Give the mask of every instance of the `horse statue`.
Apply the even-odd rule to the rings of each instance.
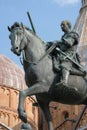
[[[85,77],[77,75],[70,75],[69,78],[68,85],[67,87],[61,86],[62,87],[58,87],[55,85],[59,82],[58,80],[58,76],[60,80],[60,73],[55,73],[53,69],[53,64],[51,56],[48,54],[43,58],[42,58],[46,53],[46,43],[42,40],[31,30],[24,25],[23,24],[15,23],[10,27],[8,27],[8,29],[10,32],[9,39],[10,37],[11,43],[11,47],[12,45],[11,51],[18,56],[20,56],[22,52],[23,56],[23,65],[25,73],[25,78],[26,84],[28,87],[27,89],[23,90],[20,91],[19,95],[19,99],[18,110],[19,118],[25,123],[27,123],[27,115],[24,109],[24,101],[27,96],[30,96],[35,95],[38,103],[43,112],[48,125],[48,130],[53,130],[53,127],[51,114],[49,108],[49,104],[51,101],[58,102],[65,104],[73,105],[78,104],[82,104],[86,105],[87,103],[87,80],[85,75]]]

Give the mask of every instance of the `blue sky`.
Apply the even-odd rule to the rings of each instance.
[[[19,22],[23,22],[26,26],[31,27],[27,16],[27,11],[29,11],[31,15],[33,22],[37,35],[41,37],[43,41],[51,41],[58,40],[60,39],[62,34],[63,34],[60,28],[60,25],[61,21],[66,19],[70,21],[71,21],[73,27],[79,14],[79,12],[81,5],[81,0],[14,0],[16,1],[10,0],[0,0],[0,42],[1,46],[0,50],[0,54],[2,54],[6,56],[20,66],[21,66],[19,59],[19,57],[18,57],[11,52],[10,49],[11,47],[9,37],[9,32],[7,29],[7,25],[11,26],[15,21]]]

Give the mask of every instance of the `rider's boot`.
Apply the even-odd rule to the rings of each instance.
[[[68,80],[69,74],[69,70],[68,70],[64,68],[62,70],[62,77],[60,83],[55,84],[58,86],[68,86]]]

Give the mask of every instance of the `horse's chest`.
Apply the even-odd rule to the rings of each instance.
[[[41,70],[38,66],[34,65],[32,65],[28,67],[25,71],[25,76],[26,80],[28,80],[30,82],[35,82],[39,80],[40,80],[41,76],[42,78]]]

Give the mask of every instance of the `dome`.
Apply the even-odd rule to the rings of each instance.
[[[0,85],[14,88],[20,90],[21,90],[25,88],[26,88],[25,80],[24,79],[24,75],[21,69],[19,69],[19,67],[12,61],[3,55],[0,55]]]

